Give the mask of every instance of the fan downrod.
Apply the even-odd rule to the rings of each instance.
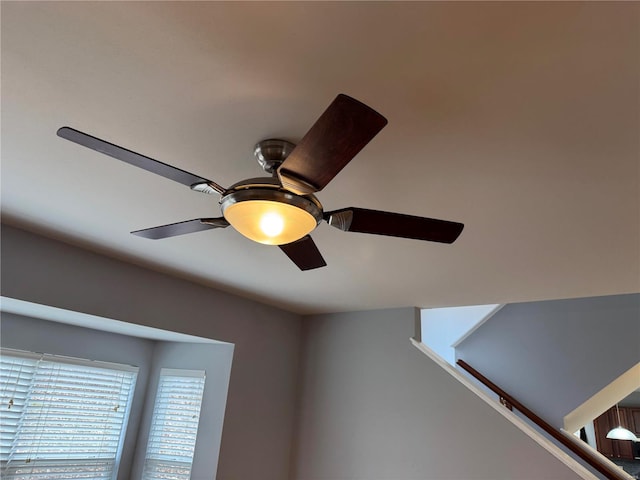
[[[275,175],[277,170],[280,165],[289,155],[295,147],[295,144],[281,139],[267,139],[259,142],[255,145],[254,154],[262,169],[269,174]]]

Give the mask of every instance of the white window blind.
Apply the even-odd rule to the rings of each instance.
[[[37,354],[3,349],[0,358],[0,459],[2,478],[19,480],[113,479],[116,475],[137,374],[136,367]]]
[[[162,369],[160,374],[154,409],[145,459],[143,474],[143,480],[189,480],[191,473],[202,400],[204,391],[205,371]]]

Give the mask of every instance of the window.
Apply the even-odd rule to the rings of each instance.
[[[0,466],[3,478],[20,480],[43,478],[50,480],[82,479],[115,479],[138,370],[129,366],[3,349],[0,355]]]
[[[147,448],[142,480],[186,480],[190,479],[205,381],[205,371],[161,369]]]

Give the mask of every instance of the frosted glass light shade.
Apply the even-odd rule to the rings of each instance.
[[[640,441],[635,435],[634,433],[629,430],[620,426],[615,428],[614,428],[607,433],[606,438],[619,440],[623,440]]]
[[[278,245],[287,244],[302,238],[313,230],[318,225],[315,217],[303,209],[289,204],[267,200],[247,200],[229,205],[224,211],[224,216],[237,231],[246,237],[257,242],[270,245]]]

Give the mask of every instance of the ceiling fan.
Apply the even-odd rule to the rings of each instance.
[[[384,235],[453,244],[465,226],[460,223],[375,210],[352,207],[326,212],[314,194],[325,187],[388,122],[384,117],[366,105],[344,94],[339,94],[297,145],[278,139],[269,139],[257,143],[254,153],[263,170],[273,176],[245,179],[226,189],[212,181],[118,146],[69,127],[62,127],[57,132],[58,136],[185,185],[198,192],[220,195],[221,217],[194,219],[131,232],[135,235],[150,239],[159,239],[206,230],[231,226],[249,239],[265,244],[276,245],[302,270],[314,269],[327,265],[309,234],[324,220],[330,225],[344,231]]]

